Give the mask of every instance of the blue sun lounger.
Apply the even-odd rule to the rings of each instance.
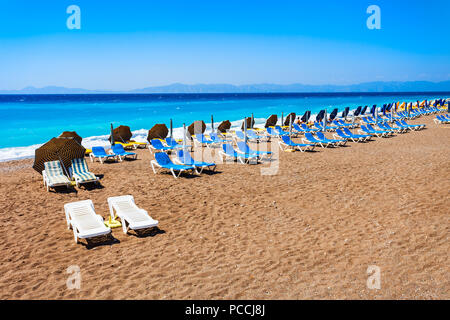
[[[368,134],[355,134],[351,132],[348,128],[343,128],[343,130],[346,135],[351,137],[355,139],[362,139],[359,141],[366,141],[371,139],[372,135]]]
[[[175,179],[179,177],[183,171],[194,171],[196,170],[194,165],[186,165],[174,164],[170,159],[166,152],[157,152],[153,155],[155,156],[155,160],[151,160],[151,166],[154,173],[156,174],[156,170],[155,167],[159,167],[160,168],[169,170],[171,172]],[[178,175],[174,172],[178,170]]]
[[[375,129],[371,124],[367,124],[366,126],[370,131],[377,132],[383,132],[387,135],[385,136],[392,135],[393,135],[395,131],[393,130],[387,130],[382,127],[382,124],[380,127],[380,122],[378,125],[379,129]]]
[[[193,141],[196,141],[198,145],[202,146],[211,147],[215,145],[217,145],[217,143],[213,141],[208,139],[202,134],[196,134],[195,136],[195,140]]]
[[[302,123],[301,126],[305,133],[306,132],[316,132],[320,130],[308,127],[305,123]]]
[[[92,151],[89,155],[91,162],[94,162],[95,158],[98,158],[101,164],[104,160],[106,160],[110,159],[115,160],[115,155],[107,154],[104,148],[105,147],[97,146],[96,147],[92,147]]]
[[[337,145],[342,145],[342,146],[346,144],[347,143],[347,139],[330,139],[326,138],[323,132],[317,132],[316,135],[321,141],[329,142],[333,143]]]
[[[148,147],[151,153],[152,153],[152,150],[154,150],[158,152],[165,152],[170,151],[175,149],[175,147],[171,146],[164,146],[161,141],[162,140],[156,139],[152,139]]]
[[[280,137],[282,135],[288,135],[288,133],[284,134],[281,134],[281,135],[272,128],[271,127],[267,127],[266,130],[269,136],[272,137]]]
[[[165,138],[165,143],[166,141],[167,146],[173,148],[174,150],[183,148],[183,146],[177,142],[174,138],[170,137],[166,137],[168,138]],[[190,148],[190,146],[188,145],[184,146]]]
[[[302,152],[314,150],[315,144],[294,143],[289,136],[282,136],[278,143],[279,143],[280,149],[284,151],[288,149],[292,149],[294,150],[296,149]],[[285,146],[285,149],[283,149],[283,146]]]
[[[390,133],[386,131],[385,131],[370,129],[368,126],[362,125],[361,126],[360,132],[363,133],[370,134],[379,137],[385,137]]]
[[[273,153],[270,151],[260,151],[251,149],[246,143],[242,141],[238,141],[237,144],[239,151],[247,155],[255,155],[261,158],[264,156],[265,156],[269,159],[271,158]]]
[[[118,157],[119,161],[122,161],[128,157],[132,157],[135,159],[137,159],[137,154],[133,152],[126,152],[121,144],[114,144],[111,149],[114,156]],[[123,156],[123,160],[122,158]]]
[[[321,146],[323,148],[325,148],[329,146],[333,146],[336,144],[332,142],[323,141],[314,137],[312,133],[306,131],[305,136],[302,140],[302,142],[306,142],[311,143],[317,145],[317,144]]]
[[[211,133],[209,134],[211,141],[213,141],[215,143],[220,144],[224,143],[231,142],[231,140],[221,138],[217,133]]]
[[[251,160],[255,160],[255,163],[257,163],[259,158],[257,155],[252,155],[239,152],[236,151],[231,144],[223,144],[222,146],[223,150],[219,153],[226,158],[230,158],[234,160],[238,160],[242,163],[250,163]]]
[[[216,163],[211,163],[199,161],[197,161],[193,159],[188,151],[181,150],[177,150],[177,157],[174,161],[178,164],[185,165],[190,165],[195,167],[195,169],[196,173],[201,174],[204,169],[207,168],[213,170],[211,171],[215,171],[216,167]],[[200,169],[200,171],[197,170]]]
[[[413,129],[414,130],[420,130],[424,128],[425,128],[426,125],[424,124],[416,125],[412,125],[405,122],[407,121],[403,120],[400,120],[400,123],[404,124],[403,125]]]

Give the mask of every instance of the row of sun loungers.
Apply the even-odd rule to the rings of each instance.
[[[125,151],[125,150],[122,144],[116,144],[111,146],[111,148],[110,153],[107,153],[104,148],[99,146],[95,147],[92,148],[92,152],[88,155],[93,163],[96,157],[102,163],[106,160],[110,159],[114,161],[118,160],[119,161],[124,161],[122,160],[128,157],[130,157],[136,159],[137,159],[137,154],[138,153]]]
[[[73,229],[74,239],[77,244],[80,239],[87,239],[107,235],[111,233],[111,228],[105,225],[103,218],[95,212],[94,203],[90,200],[84,200],[65,204],[64,208],[68,229]],[[136,230],[152,228],[158,226],[158,221],[151,218],[146,210],[139,208],[135,203],[133,196],[127,195],[125,196],[111,197],[107,199],[111,217],[113,219],[120,218],[123,231],[126,235],[130,229]]]

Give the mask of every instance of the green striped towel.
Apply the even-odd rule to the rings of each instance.
[[[80,158],[82,159],[73,159],[72,162],[72,173],[73,177],[77,180],[81,182],[95,181],[97,178],[93,173],[89,172],[89,170],[86,162],[84,158]]]
[[[64,174],[61,166],[60,161],[52,161],[48,162],[45,162],[44,165],[46,175],[47,175],[48,183],[51,187],[51,185],[68,184],[70,183],[69,179]]]

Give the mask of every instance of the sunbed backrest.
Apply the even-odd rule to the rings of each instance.
[[[106,153],[104,147],[98,146],[92,148],[92,153],[93,151],[94,155],[106,155]]]
[[[151,142],[152,146],[154,146],[156,148],[160,149],[164,147],[162,144],[162,142],[158,139],[152,139]]]
[[[83,158],[79,159],[73,159],[72,162],[72,172],[75,173],[85,173],[89,172],[89,170],[85,159]]]
[[[155,154],[155,160],[161,165],[166,165],[172,163],[169,157],[166,153],[162,152],[158,152],[156,153]]]
[[[122,145],[120,144],[116,144],[112,146],[112,149],[114,153],[124,153],[125,151]]]
[[[61,161],[52,161],[48,162],[45,162],[44,165],[45,171],[48,177],[49,176],[59,176],[64,175],[60,162]]]

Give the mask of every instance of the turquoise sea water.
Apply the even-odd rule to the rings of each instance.
[[[0,95],[0,126],[1,130],[0,151],[0,161],[32,156],[35,148],[64,131],[75,131],[82,137],[84,146],[105,145],[111,122],[115,127],[121,124],[130,126],[137,140],[145,139],[147,130],[157,123],[165,123],[169,128],[169,122],[172,118],[174,128],[180,128],[185,122],[187,126],[195,120],[203,120],[209,125],[212,114],[217,125],[222,120],[236,121],[236,126],[245,117],[253,113],[257,123],[261,123],[272,114],[277,114],[280,118],[282,112],[286,115],[291,112],[301,115],[308,109],[314,114],[325,107],[328,112],[337,107],[341,113],[346,106],[354,109],[359,106],[378,104],[380,108],[383,104],[398,101],[409,101],[414,102],[418,100],[442,98],[450,96],[448,93],[404,93],[394,94],[372,93],[336,93],[298,94],[277,93],[273,94],[163,94],[141,95],[125,94],[95,95]]]

